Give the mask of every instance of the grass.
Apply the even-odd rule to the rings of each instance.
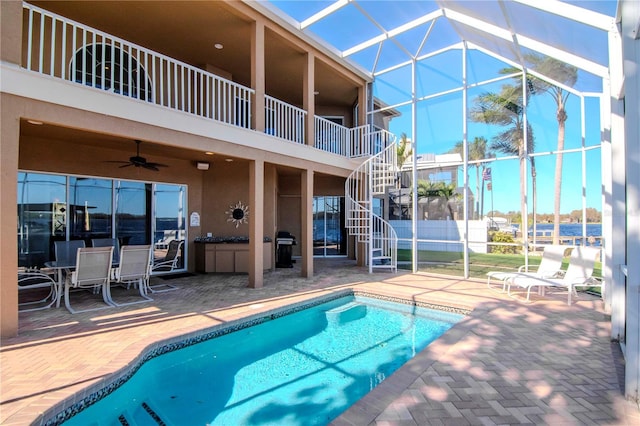
[[[525,264],[524,255],[518,254],[495,254],[469,253],[469,274],[471,278],[475,278],[486,279],[486,272],[498,270],[508,272],[515,272],[520,266]],[[458,276],[464,276],[464,263],[463,254],[459,252],[431,251],[420,250],[418,253],[419,270],[425,272]],[[411,262],[412,258],[412,251],[407,249],[398,249],[398,262]],[[540,262],[542,256],[529,256],[529,266],[535,268]],[[601,262],[596,262],[593,274],[594,277],[601,277]],[[568,256],[563,260],[562,269],[566,270],[568,263]],[[400,268],[409,270],[410,266],[399,265]],[[600,288],[593,288],[592,290],[599,293]]]

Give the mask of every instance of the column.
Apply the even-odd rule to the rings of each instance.
[[[301,269],[301,277],[310,278],[313,276],[313,190],[313,170],[303,170],[301,176],[301,237],[300,241],[301,247],[302,264]]]
[[[263,133],[265,129],[265,57],[264,38],[265,30],[264,23],[260,22],[253,22],[253,32],[251,40],[251,86],[255,91],[254,99],[251,106],[252,122],[252,128]]]
[[[259,288],[263,287],[263,271],[264,267],[263,254],[264,220],[264,160],[255,160],[250,163],[250,168],[249,197],[250,201],[249,232],[249,287],[254,288]]]
[[[307,113],[305,127],[305,141],[307,145],[314,146],[315,142],[315,123],[314,119],[315,115],[315,78],[314,69],[315,58],[313,53],[307,53],[307,57],[306,66],[303,73],[303,108]]]

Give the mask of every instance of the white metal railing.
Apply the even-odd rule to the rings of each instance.
[[[28,70],[108,91],[210,119],[245,128],[251,128],[251,101],[254,90],[134,44],[23,2],[25,20],[24,33],[26,44],[22,66]]]
[[[345,156],[350,156],[349,149],[349,129],[322,117],[316,116],[314,117],[315,133],[315,147],[321,150]]]
[[[305,110],[288,104],[265,94],[265,133],[293,142],[303,144],[305,143],[305,127],[307,113]]]
[[[22,67],[28,70],[176,110],[240,127],[251,129],[251,106],[254,90],[200,69],[29,4],[23,2],[25,49],[22,56]],[[314,148],[349,157],[362,157],[374,155],[389,146],[394,137],[391,133],[365,125],[350,129],[316,115],[314,119],[315,133]],[[306,132],[306,111],[265,94],[265,133],[296,143],[304,144]]]
[[[395,135],[387,130],[374,128],[369,125],[363,125],[350,129],[350,157],[366,157],[378,154],[384,150],[395,141]]]

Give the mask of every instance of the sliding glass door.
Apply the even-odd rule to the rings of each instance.
[[[344,197],[334,196],[322,196],[313,198],[313,220],[314,256],[335,256],[347,254],[346,233],[344,225]]]
[[[69,176],[30,172],[18,172],[18,264],[22,267],[43,267],[45,262],[55,260],[54,241],[67,240],[84,240],[86,246],[91,246],[93,238],[116,238],[120,245],[132,245],[153,244],[155,258],[163,258],[170,240],[186,240],[186,189],[185,185],[118,180],[93,177]],[[181,253],[179,269],[184,269],[186,253]]]

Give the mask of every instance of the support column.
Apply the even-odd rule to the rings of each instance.
[[[7,100],[7,95],[0,95],[0,109],[2,113],[0,117],[2,124],[0,128],[0,137],[2,141],[0,145],[0,173],[3,177],[0,182],[0,192],[2,196],[2,207],[0,207],[0,253],[2,260],[2,267],[0,271],[0,336],[4,338],[17,335],[18,327],[18,296],[17,273],[18,264],[17,251],[17,218],[16,214],[17,196],[17,186],[16,181],[18,170],[20,127],[18,112],[13,108]]]
[[[311,53],[307,53],[307,59],[303,74],[303,108],[307,113],[305,125],[305,143],[310,146],[315,146],[315,123],[314,119],[315,115],[315,65],[315,56]]]
[[[263,283],[264,257],[263,253],[264,221],[264,160],[257,160],[250,163],[250,180],[249,195],[251,210],[251,215],[249,219],[249,256],[250,260],[249,265],[249,287],[254,288],[263,288]]]
[[[637,403],[640,399],[640,262],[640,196],[640,131],[640,78],[638,74],[638,64],[640,64],[640,40],[638,23],[640,22],[640,4],[636,1],[623,1],[621,6],[622,26],[622,40],[624,63],[625,136],[626,182],[626,254],[627,266],[626,289],[626,337],[625,368],[625,396]]]
[[[303,170],[301,176],[301,242],[300,240],[301,248],[302,263],[301,270],[301,276],[307,278],[313,277],[313,188],[313,180],[314,178],[312,170]]]
[[[265,128],[265,60],[264,36],[265,30],[264,23],[260,22],[253,22],[253,32],[251,40],[251,86],[255,91],[254,99],[251,107],[252,121],[251,126],[257,131],[264,132]]]

